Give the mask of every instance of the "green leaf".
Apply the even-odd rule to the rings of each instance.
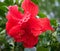
[[[58,26],[57,21],[56,19],[50,19],[51,24],[56,30],[57,26]]]
[[[0,6],[0,10],[2,10],[6,12],[7,12],[7,6]]]
[[[32,2],[35,2],[33,3],[38,4],[38,1],[36,0],[32,0]]]
[[[48,17],[46,15],[41,12],[39,12],[38,15],[40,18]]]
[[[1,18],[4,17],[5,17],[5,13],[7,12],[7,7],[5,6],[0,6],[0,14]]]
[[[13,5],[14,4],[13,0],[4,0],[4,2],[8,5],[6,6]]]
[[[49,49],[47,48],[41,47],[37,47],[37,51],[49,51]]]
[[[57,26],[57,20],[55,19],[50,19],[51,25]]]
[[[6,6],[6,3],[2,2],[0,2],[0,6]]]

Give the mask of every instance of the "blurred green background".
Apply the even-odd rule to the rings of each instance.
[[[60,0],[32,0],[32,2],[33,2],[39,6],[39,11],[38,16],[41,17],[46,17],[50,18],[51,25],[55,28],[55,32],[53,32],[53,33],[49,31],[45,32],[40,36],[39,37],[39,41],[37,45],[36,44],[37,51],[60,51]],[[24,51],[21,49],[24,49],[21,43],[17,43],[13,41],[13,39],[6,35],[5,28],[6,20],[7,22],[5,15],[6,17],[6,14],[8,10],[7,11],[7,6],[12,5],[13,5],[17,4],[22,12],[21,6],[20,8],[22,1],[23,0],[0,0],[0,51],[21,51],[19,50]]]

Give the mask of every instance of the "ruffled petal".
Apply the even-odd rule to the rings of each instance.
[[[20,33],[20,27],[21,26],[17,25],[15,26],[10,29],[8,34],[12,35],[10,36],[15,36]]]
[[[36,5],[32,2],[30,1],[32,0],[24,0],[22,3],[22,7],[24,10],[24,12],[28,12],[32,15],[30,16],[33,17],[37,15],[38,13],[38,6]]]
[[[23,46],[29,48],[31,48],[35,46],[38,42],[38,37],[35,37],[31,34],[25,34],[24,37]]]
[[[25,32],[23,31],[25,30],[22,30],[20,25],[17,25],[13,23],[9,22],[7,22],[6,25],[6,30],[8,35],[12,37],[13,37],[16,42],[22,42],[23,41],[22,36]]]
[[[43,30],[42,31],[44,32],[48,30],[49,30],[53,31],[54,30],[51,25],[50,22],[51,21],[47,18],[41,18],[39,19],[40,23],[40,24]]]
[[[28,22],[32,33],[33,33],[34,36],[39,36],[42,32],[42,28],[38,19],[36,18],[31,18]]]
[[[6,23],[6,28],[7,34],[11,28],[17,24],[17,22],[13,20],[13,22],[9,21]]]
[[[17,20],[22,18],[23,14],[22,16],[22,13],[19,12],[18,7],[19,6],[15,5],[13,6],[9,6],[8,9],[9,10],[6,16],[7,19],[11,19],[9,18],[13,19],[12,18]]]
[[[9,30],[8,36],[9,35],[14,38],[15,41],[17,42],[21,42],[23,40],[22,37],[23,33],[24,35],[24,30],[21,30],[20,26],[18,25],[17,25],[13,27]]]

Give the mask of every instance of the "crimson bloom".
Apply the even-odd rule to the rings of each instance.
[[[41,33],[46,31],[49,30],[53,30],[53,29],[50,24],[50,22],[48,18],[36,18],[36,16],[38,13],[38,6],[36,5],[32,2],[30,1],[32,0],[24,0],[22,3],[22,7],[24,11],[24,13],[22,13],[18,10],[18,6],[17,5],[11,6],[8,7],[8,11],[9,10],[6,16],[7,20],[8,20],[6,24],[6,30],[7,34],[14,38],[15,41],[18,42],[22,42],[24,46],[25,47],[29,47],[30,48],[37,44],[38,42],[38,37]]]

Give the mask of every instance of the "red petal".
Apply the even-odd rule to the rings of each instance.
[[[20,26],[18,25],[16,26],[15,26],[10,29],[8,34],[12,35],[10,36],[15,36],[20,33]]]
[[[53,32],[53,29],[51,25],[50,24],[50,20],[47,18],[40,18],[40,24],[43,30],[43,31],[52,30]]]
[[[25,12],[29,12],[30,13],[32,17],[36,16],[38,12],[38,6],[34,4],[34,3],[29,0],[24,0],[22,3],[22,8],[23,8]]]
[[[22,14],[19,12],[18,7],[19,6],[15,5],[13,6],[9,6],[8,8],[9,10],[7,16],[8,14],[7,19],[11,18],[8,16],[10,16],[14,19],[21,19],[22,18]]]
[[[13,27],[12,27],[9,32],[8,35],[11,35],[9,36],[13,37],[16,42],[21,42],[23,40],[22,37],[23,33],[24,35],[24,31],[20,29],[22,28],[18,25]]]
[[[29,23],[30,28],[32,33],[33,33],[34,36],[39,36],[42,32],[42,28],[38,19],[36,18],[31,18],[28,23]]]
[[[8,21],[6,24],[6,30],[8,33],[10,29],[17,24],[17,22],[13,21],[14,22]]]
[[[24,36],[25,38],[24,39],[23,46],[29,48],[34,47],[38,42],[38,37],[34,37],[33,34],[25,34]]]

